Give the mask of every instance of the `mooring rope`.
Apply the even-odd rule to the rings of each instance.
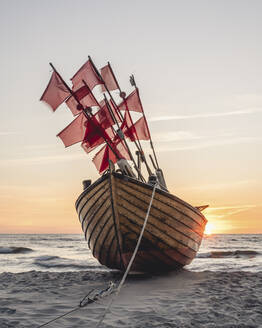
[[[149,206],[147,212],[142,229],[141,230],[137,243],[132,256],[130,260],[126,270],[117,288],[116,292],[109,303],[104,312],[101,318],[95,327],[96,328],[98,328],[101,324],[110,308],[118,295],[123,285],[130,270],[133,263],[139,247],[142,239],[143,235],[149,216],[154,197],[155,193],[155,190],[157,186],[156,183],[153,188],[152,194]]]
[[[114,288],[115,288],[115,284],[112,282],[110,282],[108,287],[96,293],[91,297],[88,296],[96,289],[92,289],[88,294],[86,294],[80,302],[78,306],[67,312],[45,323],[41,325],[36,327],[36,328],[40,328],[46,326],[51,323],[61,318],[66,316],[71,313],[76,311],[98,300],[107,294],[108,294],[112,293]]]
[[[119,293],[124,283],[133,263],[139,247],[142,239],[143,235],[149,216],[153,201],[157,185],[155,183],[152,193],[151,198],[143,226],[140,233],[136,246],[133,253],[126,270],[116,290],[115,294],[112,298],[105,310],[100,320],[94,328],[98,328],[103,321],[106,315]],[[93,289],[86,295],[84,297],[80,302],[78,306],[63,314],[43,324],[36,327],[36,328],[40,328],[46,326],[51,323],[59,319],[88,305],[89,304],[94,302],[107,295],[107,294],[111,294],[114,290],[114,283],[110,282],[108,287],[101,291],[96,293],[92,298],[88,296],[95,290]]]

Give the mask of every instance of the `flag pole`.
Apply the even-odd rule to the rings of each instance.
[[[153,153],[157,168],[159,169],[159,167],[156,155],[154,148],[153,142],[152,140],[150,131],[148,125],[146,117],[144,111],[140,96],[138,87],[137,86],[134,77],[134,75],[131,75],[130,78],[130,82],[135,88],[137,92],[139,101],[142,109],[143,115],[144,116],[146,125],[149,133],[150,141],[150,145],[153,152]]]
[[[88,56],[88,58],[94,69],[96,73],[102,82],[112,101],[114,106],[117,108],[119,108],[118,107],[112,95],[99,71],[95,65],[91,57],[92,56]],[[141,179],[145,181],[141,173],[138,169],[135,161],[127,143],[124,137],[124,142],[128,150],[130,156],[133,162],[137,172]],[[123,121],[123,118],[120,111],[117,111],[120,113],[122,119]],[[118,126],[118,128],[120,128],[118,124],[118,122],[116,122]],[[114,115],[111,117],[116,121],[113,117]],[[111,110],[110,113],[111,115]]]
[[[145,182],[145,180],[135,161],[132,153],[129,147],[125,138],[125,136],[122,131],[120,127],[118,122],[115,117],[109,103],[108,102],[104,94],[105,100],[105,102],[112,118],[117,125],[118,129],[118,131],[117,133],[119,137],[124,143],[128,151],[130,157],[139,176],[141,180]]]
[[[134,129],[137,138],[137,142],[135,139],[134,142],[138,150],[141,154],[142,162],[144,162],[146,166],[149,176],[152,175],[151,169],[150,168],[147,162],[139,139],[137,133],[136,129]],[[120,96],[123,100],[125,104],[126,110],[128,110],[127,101],[126,103],[125,93],[123,93],[120,87],[120,86],[109,61],[108,62],[108,66],[115,81],[120,93]],[[129,113],[129,117],[132,125],[134,127],[133,119]],[[123,117],[122,114],[119,109],[117,105],[118,111],[119,112],[123,121]],[[116,106],[115,102],[114,103]]]
[[[97,127],[91,119],[89,115],[92,117],[92,114],[87,111],[83,106],[74,93],[64,80],[60,74],[58,72],[52,63],[50,62],[49,64],[60,79],[69,92],[74,98],[82,110],[83,110],[84,114],[94,127],[97,128]],[[98,133],[104,140],[116,157],[118,159],[120,159],[119,155],[116,153],[108,141],[103,134],[100,129],[102,127],[98,126],[99,127],[98,132]]]
[[[135,139],[134,141],[136,146],[141,155],[141,159],[143,163],[144,162],[149,175],[150,177],[152,174],[152,172],[148,164],[143,150],[137,134],[136,128],[134,126],[133,120],[130,114],[128,107],[127,102],[125,98],[123,98],[126,108],[127,113],[128,111],[129,118],[133,127],[134,127],[135,134],[138,142],[138,145]]]
[[[120,138],[121,142],[123,141],[127,149],[129,155],[131,159],[138,174],[138,175],[142,181],[146,181],[137,167],[136,163],[131,152],[127,143],[124,137],[121,136],[113,129],[114,132],[117,133]],[[116,125],[117,123],[118,130],[120,130],[120,128],[118,122],[115,117],[110,106],[109,105],[106,98],[105,99],[105,103],[113,120]],[[93,95],[92,91],[88,85],[85,80],[82,80],[83,84],[87,87],[88,91],[92,94],[93,97],[100,109],[101,109],[101,106],[94,95]],[[120,159],[119,157],[118,159]]]

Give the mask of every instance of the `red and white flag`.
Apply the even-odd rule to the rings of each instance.
[[[114,133],[111,127],[104,131],[103,132],[103,137],[97,138],[93,138],[91,134],[86,136],[84,139],[84,140],[81,145],[83,149],[84,149],[86,153],[90,153],[93,150],[98,146],[106,142],[105,139],[109,142],[113,139],[114,135]]]
[[[104,99],[103,101],[100,102],[100,108],[96,114],[95,115],[96,118],[101,125],[102,128],[105,129],[115,124],[114,120],[111,115],[111,113],[112,113],[117,122],[121,122],[121,118],[120,118],[119,114],[116,109],[107,102],[106,103]],[[110,107],[110,111],[109,109]]]
[[[118,159],[117,157],[125,159],[130,160],[130,157],[128,151],[126,147],[121,140],[118,139],[118,140],[111,144],[110,143],[111,148],[115,151],[112,151],[108,145],[106,145],[94,156],[93,160],[92,160],[100,174],[101,174],[106,170],[109,168],[109,160],[110,160],[114,163],[116,163]],[[117,156],[115,154],[116,152]]]
[[[121,128],[125,136],[131,140],[129,141],[142,140],[149,140],[150,138],[150,134],[144,116],[143,116],[139,119],[133,124],[130,114],[127,110],[125,114],[123,122],[121,126]]]
[[[66,147],[70,146],[76,143],[83,141],[85,136],[86,130],[86,124],[88,120],[83,112],[75,119],[57,135],[62,141]]]
[[[99,145],[105,142],[106,140],[109,141],[113,138],[113,134],[107,130],[104,130],[100,125],[98,121],[95,116],[88,119],[82,111],[78,117],[74,120],[65,128],[57,135],[62,141],[66,147],[70,146],[76,143],[81,142],[85,145],[84,149],[89,152]]]
[[[135,89],[125,100],[118,105],[119,110],[126,110],[138,112],[143,113],[143,110],[138,93],[139,92]]]
[[[119,87],[114,75],[111,68],[109,64],[105,66],[100,70],[102,78],[106,85],[109,90],[110,91],[114,90],[119,89]],[[103,84],[102,86],[102,91],[105,92],[106,90]]]
[[[90,91],[89,87],[88,89],[85,85],[81,87],[74,92],[75,97],[74,96],[70,96],[66,101],[66,103],[69,108],[74,116],[78,115],[84,107],[88,107],[97,106],[97,102],[93,95]],[[75,98],[76,97],[81,104],[83,106],[79,108],[79,104]]]
[[[59,76],[56,72],[53,72],[50,80],[49,83],[40,100],[46,102],[53,110],[54,111],[57,109],[60,104],[62,104],[67,97],[70,96],[70,93]]]
[[[92,90],[96,85],[103,84],[93,65],[89,59],[77,72],[71,79],[73,86],[73,91],[75,91],[82,86],[83,86],[83,84],[82,80],[84,80],[90,89]]]

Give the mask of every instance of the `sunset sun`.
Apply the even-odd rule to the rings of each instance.
[[[206,235],[210,235],[214,233],[215,227],[213,223],[208,222],[206,225],[205,229],[205,233]]]

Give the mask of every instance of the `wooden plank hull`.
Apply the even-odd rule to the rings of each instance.
[[[145,218],[152,194],[153,187],[149,185],[123,175],[115,173],[108,173],[95,182],[80,195],[76,203],[76,207],[85,237],[94,257],[102,264],[110,268],[124,270],[127,266],[135,248]],[[205,218],[199,210],[180,199],[164,191],[156,189],[147,225],[137,254],[131,269],[135,271],[151,272],[172,270],[190,263],[194,258],[200,246],[206,222]]]

